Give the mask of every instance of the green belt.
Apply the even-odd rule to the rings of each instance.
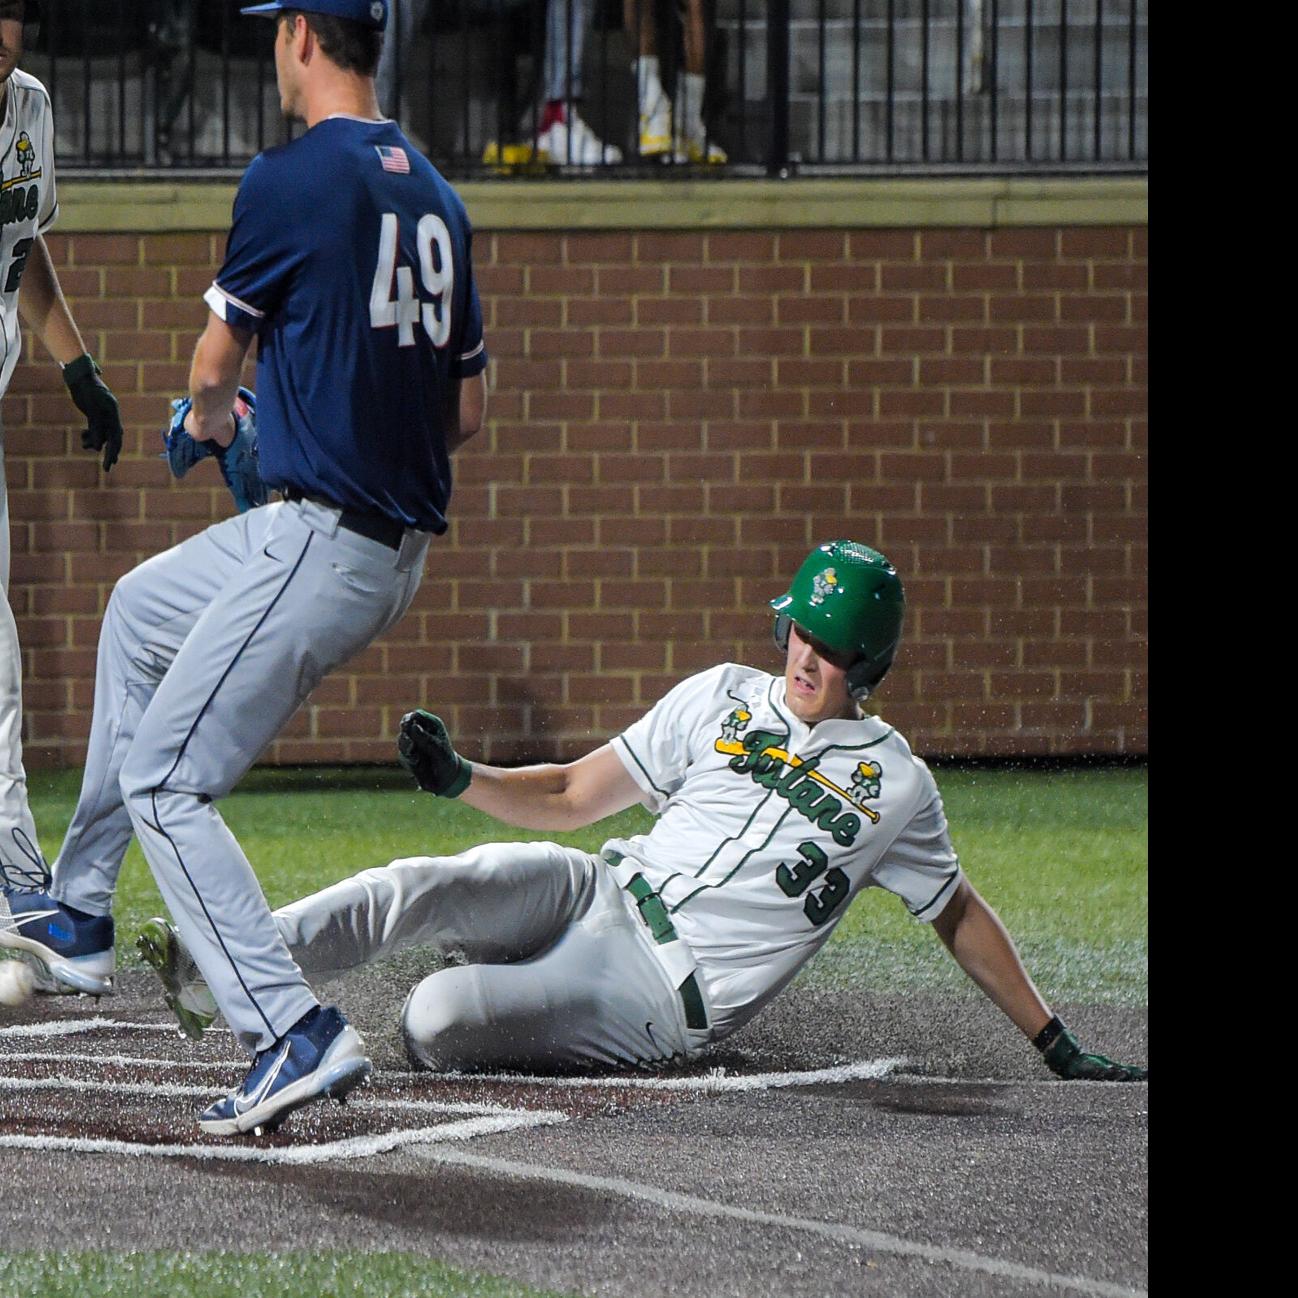
[[[642,875],[637,872],[626,885],[626,889],[635,898],[638,911],[656,943],[663,944],[678,940],[678,934],[659,895]],[[708,1022],[703,1000],[695,977],[692,972],[678,988],[688,1027],[697,1030],[707,1030]],[[613,865],[618,865],[623,858],[615,853],[609,853],[606,858]]]

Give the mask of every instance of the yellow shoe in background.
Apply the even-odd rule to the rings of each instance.
[[[485,146],[481,161],[499,175],[532,174],[543,174],[546,166],[544,158],[537,157],[530,143],[508,143],[500,146],[496,141],[491,141]]]
[[[661,96],[647,111],[642,109],[639,116],[639,153],[641,157],[659,157],[672,153],[672,112],[670,102],[665,96]]]
[[[714,141],[691,137],[686,140],[686,152],[689,163],[700,165],[725,165],[728,161],[728,156],[723,148]]]

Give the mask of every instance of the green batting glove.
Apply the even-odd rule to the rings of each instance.
[[[1054,1016],[1033,1042],[1052,1071],[1061,1078],[1123,1082],[1148,1080],[1148,1069],[1116,1063],[1105,1056],[1083,1052],[1077,1040],[1058,1017]]]
[[[401,721],[398,742],[398,757],[400,762],[412,775],[422,790],[443,797],[458,797],[470,783],[472,772],[470,764],[456,753],[451,744],[446,727],[440,718],[421,708],[404,715]]]

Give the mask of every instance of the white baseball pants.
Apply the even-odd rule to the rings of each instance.
[[[0,863],[28,870],[41,868],[40,850],[28,802],[25,772],[22,761],[21,733],[22,729],[21,654],[15,621],[8,599],[10,567],[10,538],[2,427],[0,427]]]
[[[682,1002],[611,869],[600,858],[550,842],[485,844],[455,856],[410,858],[365,871],[275,912],[275,923],[306,974],[325,977],[419,944],[468,961],[437,970],[413,987],[402,1013],[402,1028],[411,1057],[435,1071],[467,1071],[513,1067],[550,1069],[596,1065],[653,1065],[696,1054],[708,1040],[708,1032],[688,1029]]]
[[[91,737],[81,795],[54,870],[53,896],[90,913],[109,914],[120,865],[132,833],[136,835],[176,925],[235,1035],[250,1053],[268,1046],[318,1002],[281,939],[252,867],[213,804],[230,791],[325,675],[371,643],[405,612],[419,585],[429,534],[407,532],[398,551],[338,527],[338,510],[303,501],[273,504],[230,518],[132,570],[114,588],[100,633]]]

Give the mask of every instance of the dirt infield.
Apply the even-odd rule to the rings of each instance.
[[[362,1249],[411,1251],[543,1286],[592,1294],[761,1298],[765,1295],[1133,1294],[1146,1286],[1146,1152],[1148,1087],[1055,1082],[991,1007],[971,1000],[852,1000],[808,990],[786,997],[724,1048],[683,1073],[589,1078],[441,1078],[409,1070],[395,1033],[393,980],[356,977],[332,990],[365,1035],[376,1063],[376,1081],[344,1106],[315,1104],[267,1139],[222,1140],[198,1134],[194,1112],[240,1077],[244,1066],[228,1033],[211,1033],[198,1048],[180,1038],[156,1004],[147,974],[119,973],[120,994],[97,1003],[81,998],[42,998],[24,1011],[0,1010],[0,1167],[8,1184],[40,1184],[43,1214],[15,1195],[0,1212],[7,1248]],[[1072,1008],[1066,1014],[1085,1037],[1114,1056],[1144,1060],[1145,1011]]]

